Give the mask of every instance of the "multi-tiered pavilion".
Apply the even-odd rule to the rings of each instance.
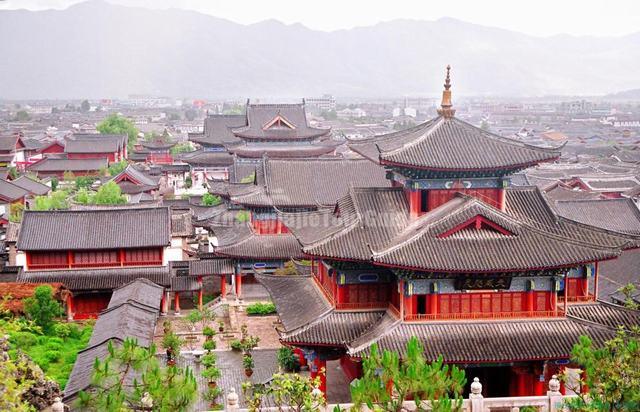
[[[385,169],[392,188],[353,188],[329,210],[280,214],[281,219],[299,241],[306,256],[312,260],[312,275],[295,277],[259,276],[275,302],[283,324],[281,340],[301,350],[316,372],[332,359],[339,359],[346,374],[355,378],[360,372],[360,360],[375,342],[382,350],[403,351],[407,340],[414,335],[423,341],[428,357],[434,360],[441,354],[446,362],[461,365],[467,372],[469,380],[491,374],[484,391],[489,396],[542,394],[550,375],[569,362],[571,348],[580,335],[588,335],[598,344],[613,336],[617,325],[629,326],[640,322],[637,312],[598,302],[598,262],[616,258],[623,249],[639,246],[639,238],[582,224],[557,215],[536,187],[511,188],[509,176],[522,169],[559,158],[559,150],[536,147],[484,131],[456,118],[452,103],[448,68],[439,117],[407,130],[351,144],[350,148]]]

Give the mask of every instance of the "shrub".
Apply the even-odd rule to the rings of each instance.
[[[236,214],[235,218],[237,222],[242,223],[246,222],[250,220],[250,213],[247,211],[241,211]]]
[[[203,345],[203,349],[209,351],[215,350],[217,346],[216,342],[213,340],[207,340],[209,341],[205,341]]]
[[[23,300],[25,312],[37,325],[41,327],[44,332],[48,333],[53,325],[54,319],[55,318],[63,313],[61,304],[55,300],[53,296],[53,290],[51,286],[47,285],[43,285],[36,288],[33,296]]]
[[[207,326],[203,328],[202,334],[207,337],[213,337],[216,333],[214,329],[208,326]]]
[[[294,350],[289,347],[281,347],[277,353],[277,357],[278,363],[281,368],[286,371],[292,372],[298,369],[298,359],[294,352]]]
[[[240,340],[236,339],[230,342],[230,346],[232,350],[237,351],[241,351],[242,349],[242,344]]]
[[[96,178],[97,177],[89,176],[80,176],[75,178],[75,185],[77,189],[82,189],[82,188],[86,189],[90,188],[93,183],[95,182]]]
[[[275,305],[271,302],[264,303],[262,302],[257,302],[246,307],[246,311],[248,315],[254,315],[261,316],[268,315],[276,313]]]
[[[49,350],[44,353],[44,358],[49,362],[55,362],[59,360],[61,355],[59,351],[57,350]]]
[[[17,332],[12,335],[12,340],[18,348],[23,349],[23,350],[35,345],[38,343],[38,337],[32,333],[28,332]]]
[[[222,203],[222,199],[219,196],[213,195],[210,193],[205,193],[203,196],[201,201],[202,205],[209,206],[216,206]]]

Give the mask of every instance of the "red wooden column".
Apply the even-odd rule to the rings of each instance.
[[[161,314],[165,314],[168,312],[165,310],[166,302],[166,295],[164,291],[163,291],[161,299]]]
[[[312,366],[310,375],[312,380],[316,378],[316,377],[320,377],[320,384],[319,388],[322,393],[326,396],[326,360],[322,360],[316,355]]]
[[[535,284],[533,280],[529,280],[527,281],[526,302],[526,311],[528,312],[527,316],[532,316],[532,312],[534,311],[534,298]]]
[[[538,396],[542,396],[546,394],[545,380],[544,371],[544,363],[536,363],[533,368],[533,395]]]
[[[221,285],[220,283],[221,295],[222,299],[225,299],[227,291],[226,290],[226,275],[222,275],[221,278]]]
[[[241,297],[242,278],[240,274],[238,272],[236,275],[235,273],[236,287],[236,295],[239,300]]]
[[[198,306],[199,310],[202,310],[203,306],[203,280],[202,276],[199,276],[198,279],[198,283],[199,281],[200,288],[198,292]]]
[[[594,272],[595,270],[594,279],[594,300],[597,300],[598,298],[598,281],[599,267],[599,263],[597,260],[594,265]]]
[[[67,318],[70,322],[74,320],[74,312],[73,297],[71,293],[70,292],[67,296]]]
[[[179,292],[175,292],[174,295],[174,310],[175,314],[180,314],[180,303]]]

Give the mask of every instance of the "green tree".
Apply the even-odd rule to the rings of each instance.
[[[193,151],[193,148],[190,142],[183,142],[185,143],[181,143],[177,144],[171,148],[170,153],[176,155],[174,154],[187,153]]]
[[[91,192],[86,188],[82,188],[76,193],[75,200],[76,202],[85,205],[94,203],[94,199],[95,193]]]
[[[411,396],[416,401],[417,411],[426,411],[425,407],[421,405],[421,400],[431,400],[432,411],[448,411],[460,409],[462,402],[462,394],[466,380],[464,372],[456,367],[444,364],[441,356],[434,362],[430,363],[425,359],[423,346],[416,337],[412,337],[407,343],[405,356],[401,360],[397,352],[385,351],[380,355],[376,344],[371,346],[370,355],[363,359],[363,377],[354,381],[351,386],[351,394],[354,405],[358,407],[365,405],[372,409],[391,412],[398,412],[402,410],[403,402]]]
[[[32,209],[37,211],[60,210],[68,209],[68,204],[67,199],[68,193],[63,190],[52,192],[48,195],[36,196],[33,204]]]
[[[87,101],[89,100],[83,100],[80,106],[80,110],[83,112],[87,112],[89,111],[91,107],[89,102]]]
[[[192,179],[190,175],[188,175],[185,179],[184,183],[184,187],[187,189],[190,189],[192,186]]]
[[[337,117],[337,113],[335,110],[331,110],[329,111],[322,111],[320,115],[326,120],[335,120],[339,117]]]
[[[601,347],[596,347],[588,336],[581,336],[578,342],[572,349],[572,360],[583,367],[585,371],[573,388],[573,381],[565,375],[561,376],[568,388],[582,393],[577,397],[565,401],[570,410],[585,412],[608,411],[632,412],[640,410],[640,328],[636,328],[629,331],[620,328],[614,338],[608,341]],[[586,392],[578,390],[585,385],[589,388]]]
[[[9,221],[16,223],[22,222],[21,221],[23,216],[24,210],[24,205],[21,203],[12,203],[10,206]]]
[[[26,366],[24,362],[20,360],[14,360],[8,357],[0,356],[0,410],[4,411],[19,412],[30,412],[34,410],[27,402],[23,401],[24,394],[32,387],[33,381],[21,378],[26,374]]]
[[[29,121],[31,118],[28,112],[24,110],[21,110],[16,113],[16,115],[13,121],[24,122]]]
[[[90,390],[80,392],[78,399],[78,407],[82,410],[100,412],[116,412],[140,410],[145,410],[161,412],[178,411],[188,411],[197,398],[197,382],[190,368],[181,369],[174,366],[168,367],[161,367],[156,355],[156,349],[153,344],[148,348],[139,347],[135,340],[127,338],[118,349],[110,342],[108,347],[109,355],[102,361],[96,359]],[[133,373],[134,377],[133,382],[127,380]],[[150,401],[153,406],[146,406]]]
[[[320,386],[320,378],[311,379],[310,377],[297,374],[285,374],[275,373],[267,385],[255,384],[249,381],[242,384],[242,390],[248,405],[251,412],[259,410],[260,406],[265,398],[270,397],[278,410],[289,410],[299,412],[314,412],[319,410],[321,406],[325,405],[324,397],[321,392],[314,390]]]
[[[189,109],[185,111],[185,117],[188,121],[192,121],[196,119],[197,113],[194,109]]]
[[[209,206],[216,206],[222,203],[222,199],[218,196],[214,195],[210,193],[205,193],[203,196],[201,201],[202,205]]]
[[[110,176],[115,176],[125,170],[129,163],[125,160],[121,160],[123,161],[112,163],[108,168],[108,172]]]
[[[63,180],[67,182],[70,182],[75,181],[75,174],[71,171],[65,171],[63,174]]]
[[[59,182],[58,178],[54,176],[51,180],[51,187],[52,191],[56,191],[58,187]]]
[[[29,318],[35,322],[46,333],[50,332],[55,318],[62,315],[63,311],[61,304],[54,299],[52,286],[48,285],[41,285],[36,288],[33,296],[22,300],[23,301],[25,312]]]
[[[131,150],[137,141],[137,137],[139,132],[132,122],[124,117],[117,114],[113,114],[108,117],[97,126],[98,131],[103,134],[127,134],[128,138],[128,149]]]
[[[78,176],[80,177],[76,177],[75,182],[76,189],[80,189],[84,188],[86,189],[90,188],[92,184],[96,181],[96,177],[90,176]]]
[[[120,188],[114,181],[109,181],[101,186],[98,190],[94,198],[95,204],[100,205],[112,205],[123,204],[127,202],[126,197],[122,193]]]
[[[630,283],[617,290],[625,296],[624,305],[627,308],[636,310],[640,309],[640,305],[635,300],[634,296],[637,290],[636,286],[632,283]]]

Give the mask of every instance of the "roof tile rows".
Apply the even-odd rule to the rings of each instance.
[[[464,171],[505,169],[510,170],[518,170],[534,164],[555,159],[560,156],[560,151],[531,146],[520,141],[499,136],[483,130],[456,118],[438,117],[406,130],[376,137],[365,141],[351,143],[350,148],[376,163],[439,171]]]
[[[17,244],[19,250],[43,251],[48,250],[86,250],[166,246],[170,244],[171,234],[171,223],[168,208],[164,207],[145,208],[86,210],[52,211],[41,212],[31,211],[26,211],[23,218],[22,225]]]

